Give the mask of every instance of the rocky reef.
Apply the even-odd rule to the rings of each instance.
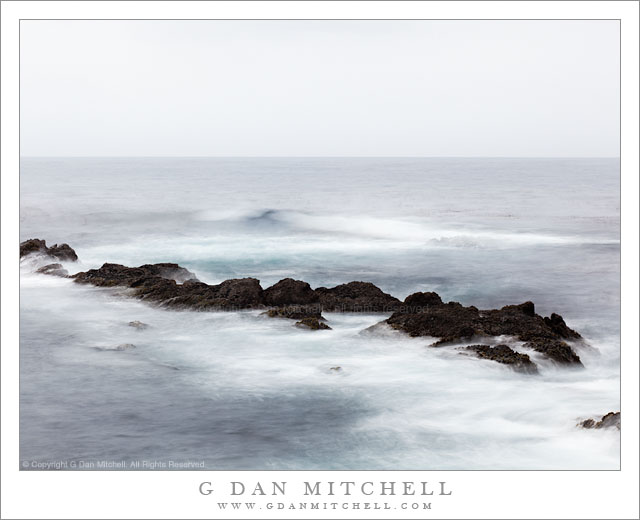
[[[339,285],[333,288],[318,287],[314,292],[319,295],[319,302],[324,310],[338,312],[392,312],[402,305],[400,300],[384,292],[372,283],[359,281],[355,281]]]
[[[93,269],[70,276],[76,283],[89,284],[101,287],[123,287],[134,297],[166,307],[204,311],[219,310],[266,309],[266,316],[297,320],[297,325],[314,330],[328,329],[321,312],[387,312],[393,314],[381,323],[414,337],[429,337],[438,339],[432,346],[462,343],[484,338],[508,336],[522,342],[522,347],[563,365],[581,365],[580,359],[566,340],[581,340],[580,334],[568,327],[561,316],[555,313],[548,317],[538,315],[532,302],[506,306],[499,309],[484,310],[454,302],[444,303],[436,292],[419,292],[409,295],[403,302],[369,282],[354,281],[331,288],[321,287],[314,289],[305,281],[286,278],[263,290],[257,278],[242,278],[226,280],[219,284],[211,285],[198,281],[193,273],[175,263],[146,264],[138,267],[130,267],[106,262],[99,269]],[[535,372],[536,366],[527,355],[516,352],[506,345],[472,345],[466,349],[479,357],[505,364],[526,372]],[[36,252],[63,259],[77,259],[75,252],[66,244],[47,247],[44,240],[31,239],[20,244],[21,257]],[[39,269],[40,273],[67,276],[62,264],[49,264]]]
[[[508,305],[500,309],[480,310],[473,306],[466,307],[456,302],[443,303],[435,293],[416,293],[406,298],[405,305],[386,321],[392,328],[403,331],[414,337],[424,336],[440,338],[433,346],[449,344],[489,337],[510,336],[524,342],[524,347],[529,348],[560,364],[570,364],[581,365],[580,358],[564,340],[581,340],[580,334],[568,327],[561,316],[555,313],[548,317],[543,317],[535,313],[534,304],[530,301],[517,305]],[[421,305],[410,305],[417,303]]]

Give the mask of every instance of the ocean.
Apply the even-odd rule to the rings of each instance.
[[[66,242],[76,250],[80,261],[64,265],[72,274],[112,262],[130,266],[175,261],[209,284],[246,276],[259,278],[264,289],[286,276],[327,287],[355,280],[368,281],[400,299],[416,291],[435,291],[445,300],[488,309],[532,300],[541,316],[558,312],[588,343],[576,349],[585,368],[565,368],[532,356],[541,369],[539,375],[521,374],[497,363],[462,355],[456,346],[430,348],[430,338],[411,338],[398,332],[376,335],[360,333],[389,314],[323,313],[332,331],[304,331],[288,320],[266,318],[260,311],[208,312],[166,310],[123,296],[119,290],[76,285],[71,280],[34,273],[33,261],[21,261],[20,300],[20,459],[29,470],[57,460],[86,468],[101,461],[196,463],[207,469],[302,470],[396,470],[619,469],[621,440],[617,430],[584,430],[575,426],[581,420],[620,410],[620,191],[618,159],[425,158],[22,158],[20,176],[20,239],[45,238],[48,244]],[[149,325],[144,331],[127,325],[136,319]],[[123,342],[135,345],[135,349],[112,350]]]

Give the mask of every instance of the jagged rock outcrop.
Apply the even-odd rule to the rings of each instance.
[[[289,278],[285,278],[272,286],[264,290],[264,304],[271,306],[284,306],[313,304],[319,301],[319,296],[306,282]]]
[[[537,366],[532,362],[527,354],[520,353],[515,351],[506,345],[501,344],[496,346],[482,345],[473,345],[465,347],[465,349],[474,352],[477,357],[508,365],[518,371],[528,373],[537,373]]]
[[[20,258],[33,253],[43,254],[62,261],[76,261],[78,258],[76,252],[67,244],[56,244],[47,248],[45,240],[35,239],[29,239],[20,244]]]
[[[531,348],[560,363],[567,364],[581,364],[579,357],[563,339],[579,339],[581,336],[567,326],[561,316],[553,314],[551,318],[544,318],[536,314],[533,302],[528,302],[518,305],[511,305],[495,310],[479,310],[473,306],[465,307],[455,301],[444,304],[427,305],[418,312],[396,312],[386,321],[391,327],[405,332],[414,337],[425,336],[440,338],[437,345],[481,337],[512,336],[526,342],[525,347]]]
[[[176,284],[175,280],[169,280],[156,277],[142,279],[132,283],[131,287],[135,289],[135,295],[142,299],[157,302],[170,307],[190,308],[197,310],[235,310],[259,307],[263,304],[263,291],[257,279],[253,278],[248,278],[227,280],[218,285],[210,285],[200,282],[188,281],[181,285]]]
[[[257,279],[250,278],[227,280],[217,285],[210,285],[195,280],[192,273],[176,264],[148,264],[133,268],[115,264],[105,263],[102,267],[73,275],[76,282],[105,287],[128,287],[133,289],[133,294],[142,299],[173,307],[191,308],[201,310],[218,308],[228,310],[250,308],[263,305],[263,291]],[[189,277],[183,284],[176,283],[175,277]]]
[[[379,288],[373,284],[368,282],[355,281],[346,284],[342,284],[332,288],[319,287],[315,291],[319,297],[319,301],[323,309],[327,311],[344,312],[392,312],[401,306],[402,302],[396,298],[384,292]]]
[[[401,312],[405,312],[409,313],[414,312],[420,312],[426,308],[432,306],[437,306],[443,304],[441,297],[436,292],[418,292],[410,295],[405,298],[403,306],[398,310]]]
[[[602,417],[600,421],[597,421],[593,419],[588,419],[579,423],[578,426],[587,429],[615,428],[619,430],[621,429],[621,412],[610,412]]]

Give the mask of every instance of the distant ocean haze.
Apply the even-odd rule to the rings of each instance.
[[[355,280],[369,281],[402,300],[415,291],[436,291],[446,300],[488,309],[533,300],[540,315],[558,312],[591,346],[579,351],[585,370],[562,369],[540,359],[540,376],[521,375],[502,365],[461,355],[455,348],[426,348],[430,341],[396,334],[371,337],[359,333],[389,315],[326,313],[332,331],[301,332],[288,320],[267,319],[258,312],[208,313],[165,311],[108,291],[31,273],[26,262],[21,271],[21,459],[166,460],[204,460],[208,469],[618,469],[619,437],[611,431],[579,431],[577,420],[619,410],[620,226],[619,159],[399,158],[25,158],[21,160],[20,237],[68,243],[78,252],[79,263],[65,265],[72,273],[112,262],[130,265],[176,261],[207,283],[248,276],[259,278],[264,289],[286,276],[327,287]],[[124,353],[99,349],[125,342],[137,347]],[[151,325],[142,332],[126,325],[135,319]]]

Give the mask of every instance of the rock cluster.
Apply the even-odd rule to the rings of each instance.
[[[319,302],[325,311],[344,312],[392,312],[401,306],[400,300],[384,292],[372,283],[359,281],[354,281],[346,284],[342,284],[332,288],[319,287],[314,291],[319,297]]]
[[[615,428],[619,430],[621,429],[621,412],[609,412],[601,418],[601,420],[597,421],[593,419],[588,419],[579,423],[578,426],[587,429]]]
[[[56,244],[47,248],[45,240],[35,239],[29,239],[20,244],[20,258],[33,253],[43,254],[62,261],[76,261],[78,258],[74,250],[67,244]]]
[[[473,306],[466,307],[456,302],[444,303],[436,292],[418,292],[410,295],[403,302],[368,282],[354,281],[331,288],[321,287],[314,290],[307,282],[286,278],[263,290],[257,278],[244,278],[227,280],[219,284],[211,285],[198,281],[193,273],[175,263],[146,264],[138,267],[130,267],[106,262],[99,268],[71,275],[75,282],[103,287],[125,287],[136,297],[168,307],[198,310],[232,310],[266,308],[268,316],[297,320],[297,325],[316,330],[329,328],[324,322],[321,312],[392,312],[392,316],[383,322],[393,328],[415,337],[424,336],[438,338],[436,345],[507,335],[524,342],[524,346],[558,363],[580,365],[580,358],[565,341],[581,339],[580,335],[568,327],[561,316],[556,313],[547,318],[536,314],[534,304],[530,302],[489,310],[480,310]],[[474,345],[468,349],[478,356],[532,371],[535,367],[527,355],[518,353],[505,346]],[[21,256],[38,251],[60,259],[77,259],[75,252],[66,244],[47,247],[44,240],[32,239],[20,244]],[[51,264],[40,269],[44,274],[66,274],[60,264]]]
[[[473,306],[466,307],[456,302],[442,303],[435,293],[417,293],[408,297],[403,308],[393,314],[386,322],[392,327],[415,337],[424,336],[439,338],[435,346],[485,337],[511,336],[525,342],[524,347],[540,352],[557,363],[581,365],[580,359],[570,346],[563,340],[576,340],[581,338],[580,334],[568,327],[560,315],[554,314],[547,318],[536,314],[534,304],[530,302],[489,310],[480,310]],[[423,304],[418,306],[408,304],[416,302]]]

